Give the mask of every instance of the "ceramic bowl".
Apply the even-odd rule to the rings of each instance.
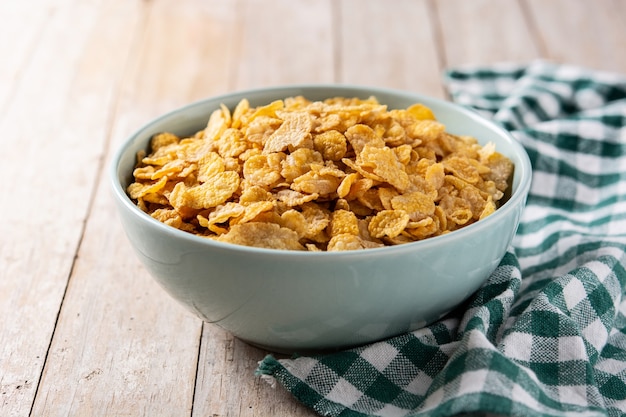
[[[356,86],[334,85],[305,85],[260,89],[233,93],[203,100],[173,111],[150,122],[128,138],[115,155],[110,170],[113,193],[123,227],[132,246],[147,270],[170,295],[203,320],[220,326],[244,341],[271,351],[296,352],[346,348],[383,339],[422,327],[440,318],[475,292],[499,264],[516,231],[531,183],[531,166],[525,150],[503,129],[472,111],[448,102],[408,92]],[[181,135],[189,135],[205,127],[210,113],[222,103],[232,109],[242,98],[247,98],[253,107],[297,94],[314,101],[337,96],[366,98],[372,95],[391,108],[404,108],[418,101],[429,106],[449,132],[475,136],[480,143],[495,142],[497,150],[511,159],[515,165],[511,197],[494,214],[478,222],[448,234],[398,246],[343,252],[304,252],[255,248],[218,242],[186,233],[161,223],[140,210],[124,191],[131,181],[137,151],[147,149],[150,137],[157,132],[168,131]]]

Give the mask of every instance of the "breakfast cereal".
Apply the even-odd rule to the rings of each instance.
[[[514,168],[512,162],[497,151],[492,142],[482,147],[474,137],[450,134],[427,106],[417,103],[405,109],[389,109],[372,97],[365,99],[337,97],[321,101],[310,101],[303,97],[291,97],[253,108],[245,98],[232,111],[223,104],[209,116],[206,128],[189,137],[180,137],[170,132],[159,133],[151,139],[149,151],[140,153],[127,193],[141,209],[159,221],[187,232],[219,241],[242,245],[285,250],[333,251],[365,249],[408,243],[452,232],[489,216],[503,201]]]

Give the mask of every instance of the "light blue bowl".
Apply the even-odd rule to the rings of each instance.
[[[115,200],[123,227],[135,251],[149,272],[170,295],[206,322],[215,323],[245,341],[272,351],[295,352],[344,348],[379,340],[419,328],[443,316],[475,292],[500,262],[516,231],[531,183],[531,166],[525,150],[503,129],[473,112],[452,103],[408,92],[366,87],[338,85],[303,85],[251,90],[221,96],[194,103],[165,115],[147,124],[129,138],[113,158],[110,174]],[[146,149],[153,133],[166,131],[189,136],[204,127],[211,112],[223,103],[231,109],[244,97],[254,106],[297,95],[316,100],[339,96],[366,98],[373,95],[390,108],[404,108],[419,101],[430,107],[449,132],[474,136],[482,143],[495,142],[497,150],[511,159],[515,166],[511,198],[491,216],[455,232],[413,243],[390,247],[346,252],[304,252],[264,249],[221,243],[186,233],[159,222],[140,210],[124,192],[131,181],[137,152]]]

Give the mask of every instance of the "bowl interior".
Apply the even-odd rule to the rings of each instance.
[[[515,167],[510,189],[510,195],[505,197],[505,201],[525,198],[530,186],[531,170],[530,161],[523,147],[505,130],[472,110],[450,102],[414,93],[389,89],[346,85],[297,85],[244,91],[219,96],[196,102],[168,113],[149,123],[134,134],[119,150],[113,162],[113,186],[118,197],[123,199],[136,210],[143,214],[126,195],[125,190],[133,180],[132,172],[135,165],[137,152],[147,150],[150,138],[157,133],[168,131],[180,136],[191,135],[205,127],[210,114],[222,104],[233,109],[241,99],[247,98],[252,106],[265,105],[275,100],[301,95],[310,100],[321,100],[331,97],[357,97],[363,99],[374,96],[389,108],[405,108],[416,103],[422,103],[431,108],[438,120],[444,124],[448,132],[455,134],[473,136],[483,145],[494,141],[497,151],[511,159]],[[509,204],[504,204],[495,214],[454,233],[459,233],[489,220]]]

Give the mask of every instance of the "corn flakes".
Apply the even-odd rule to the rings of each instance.
[[[187,232],[222,242],[273,249],[316,251],[359,250],[413,242],[457,230],[493,214],[505,199],[514,167],[511,161],[497,151],[492,143],[481,146],[474,137],[450,134],[428,106],[417,103],[405,109],[389,109],[372,97],[365,99],[337,97],[312,102],[300,96],[275,101],[263,106],[253,107],[243,98],[232,111],[223,104],[209,115],[206,127],[192,136],[182,138],[166,131],[151,137],[150,150],[138,152],[133,181],[126,190],[138,207],[159,221]]]
[[[299,250],[304,250],[304,248],[299,242],[299,237],[296,232],[288,228],[273,223],[255,222],[237,224],[232,226],[229,231],[219,236],[216,240],[240,245],[274,249]]]
[[[408,224],[410,219],[409,214],[403,210],[381,210],[371,219],[368,228],[371,236],[378,238],[387,237],[394,238],[401,234]]]

